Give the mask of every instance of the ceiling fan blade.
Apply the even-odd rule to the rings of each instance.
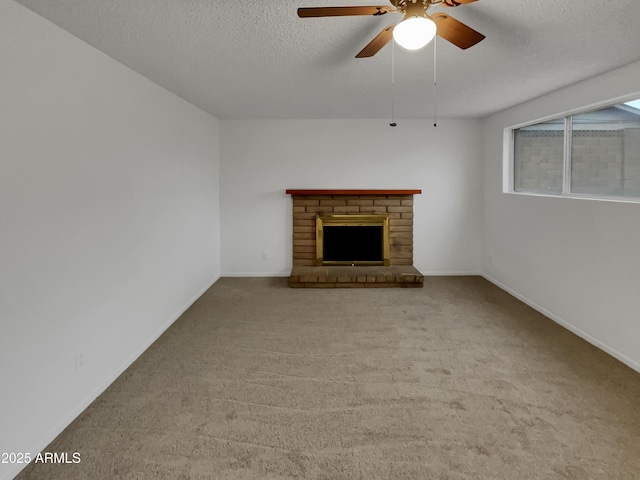
[[[462,49],[466,49],[478,43],[483,40],[485,36],[450,16],[443,13],[437,13],[431,16],[437,26],[437,34],[441,37]]]
[[[456,7],[463,4],[468,4],[474,2],[478,0],[443,0],[442,5],[448,7]]]
[[[390,6],[344,6],[342,7],[318,7],[298,8],[297,14],[301,18],[326,17],[337,16],[351,16],[366,15],[379,16],[394,11]]]
[[[361,58],[370,57],[374,55],[386,45],[392,38],[392,34],[395,24],[383,30],[366,46],[357,54],[355,58]]]

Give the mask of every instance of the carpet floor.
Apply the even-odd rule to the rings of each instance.
[[[182,479],[432,479],[436,480],[489,479],[616,479],[640,479],[640,375],[479,277],[426,277],[424,289],[289,289],[285,279],[222,278],[203,296],[45,450],[81,453],[80,464],[31,464],[17,477],[21,480]]]

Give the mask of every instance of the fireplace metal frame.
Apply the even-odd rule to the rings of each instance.
[[[342,215],[336,214],[326,215],[316,214],[316,266],[331,265],[379,265],[390,266],[390,260],[389,221],[389,214],[372,214],[368,215],[350,214]],[[323,254],[323,228],[333,226],[379,226],[383,227],[383,261],[324,261]]]

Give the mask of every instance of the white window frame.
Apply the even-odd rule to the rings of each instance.
[[[630,197],[595,195],[580,193],[571,193],[571,168],[572,116],[604,108],[626,102],[640,99],[640,92],[630,94],[600,102],[587,106],[543,117],[535,120],[511,126],[504,129],[503,140],[503,193],[537,197],[544,197],[560,199],[564,198],[610,202],[633,203],[640,203],[640,197]],[[563,188],[561,194],[538,193],[514,191],[515,177],[515,151],[514,147],[515,131],[522,128],[562,118],[565,120],[565,144],[563,158]]]

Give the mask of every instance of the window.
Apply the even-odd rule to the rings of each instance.
[[[558,195],[640,199],[640,100],[635,100],[520,128],[513,129],[513,177],[511,186],[514,192]]]

